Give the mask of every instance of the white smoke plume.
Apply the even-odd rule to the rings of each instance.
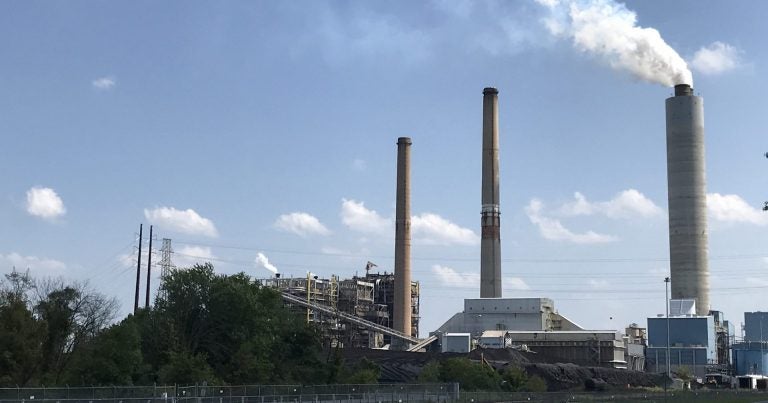
[[[255,262],[258,267],[262,267],[267,270],[268,270],[273,274],[274,274],[278,273],[278,269],[272,264],[270,263],[268,258],[262,253],[258,251],[256,258],[255,257]]]
[[[670,87],[679,84],[693,84],[692,74],[685,60],[670,46],[666,43],[656,29],[638,26],[636,13],[620,3],[610,0],[535,0],[550,11],[550,15],[543,21],[552,35],[571,39],[575,48],[599,58],[615,69],[625,71],[642,80]]]

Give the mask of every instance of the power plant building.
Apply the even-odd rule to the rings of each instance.
[[[669,326],[669,354],[670,372],[676,372],[679,367],[686,367],[696,376],[701,377],[710,372],[710,368],[718,364],[715,324],[714,316],[679,316],[668,318],[664,317],[648,318],[648,347],[646,351],[646,367],[648,372],[667,373],[667,326]]]
[[[272,288],[283,294],[286,305],[306,316],[308,322],[317,325],[326,345],[344,347],[371,348],[381,348],[392,344],[393,337],[381,330],[394,330],[394,303],[395,277],[393,273],[370,273],[363,277],[354,277],[341,280],[335,276],[325,279],[312,277],[302,278],[269,278],[258,281],[266,287]],[[411,326],[411,339],[417,339],[419,324],[419,282],[411,282],[410,291]]]

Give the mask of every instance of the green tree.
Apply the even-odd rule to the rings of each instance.
[[[139,330],[134,317],[130,316],[120,323],[112,326],[101,333],[88,343],[80,348],[74,353],[70,367],[63,377],[66,383],[72,385],[131,385],[142,367],[142,359]]]
[[[4,275],[4,280],[0,278],[0,386],[27,386],[38,374],[42,357],[42,344],[45,331],[45,325],[34,317],[30,309],[30,301],[29,294],[34,288],[34,282],[27,272],[19,272],[14,269],[11,273]]]
[[[242,383],[324,382],[327,378],[327,367],[321,358],[321,344],[317,331],[284,307],[281,296],[274,290],[263,287],[243,273],[232,275],[217,275],[210,263],[174,271],[162,279],[161,292],[152,311],[142,314],[142,348],[145,360],[158,375],[154,380],[181,379],[184,372],[173,368],[188,368],[190,363],[205,363],[215,377],[227,382]],[[207,368],[202,374],[208,376]]]
[[[441,366],[439,361],[431,361],[423,366],[418,376],[418,381],[421,383],[436,383],[441,382],[440,372]]]
[[[496,370],[484,364],[472,362],[468,359],[459,357],[455,357],[441,361],[437,364],[429,363],[422,372],[426,371],[423,377],[418,378],[426,380],[434,381],[436,372],[438,372],[437,381],[444,382],[457,382],[463,390],[473,391],[474,390],[486,390],[491,391],[500,389],[502,384],[502,378]],[[436,365],[439,368],[435,370]]]
[[[522,390],[529,392],[546,392],[548,389],[546,382],[540,377],[536,375],[531,375],[527,380]]]
[[[44,324],[35,319],[25,303],[20,300],[11,300],[0,305],[0,386],[26,386],[38,374],[39,364],[42,359],[42,336],[45,332]]]
[[[511,391],[518,391],[522,389],[526,384],[529,379],[526,372],[521,368],[516,366],[510,365],[503,371],[502,376],[503,384],[505,389]]]
[[[42,381],[49,384],[59,384],[71,359],[80,347],[95,337],[112,322],[117,308],[117,301],[91,290],[87,285],[78,283],[66,284],[60,280],[47,280],[35,285],[40,299],[35,306],[35,310],[38,316],[46,325],[46,332],[43,344]]]
[[[355,384],[377,384],[382,369],[375,363],[364,357],[350,369],[351,372],[344,379],[344,383]]]
[[[206,382],[210,384],[215,384],[220,382],[215,375],[213,369],[209,366],[205,356],[202,354],[197,354],[193,355],[186,352],[172,352],[168,363],[161,367],[158,373],[159,381],[163,384],[189,384]]]

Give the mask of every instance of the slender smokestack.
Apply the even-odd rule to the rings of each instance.
[[[394,274],[395,280],[394,313],[394,329],[412,336],[412,324],[410,252],[411,237],[410,232],[411,221],[410,206],[410,153],[411,139],[407,137],[399,137],[397,143],[398,147],[397,168],[395,237],[395,259]]]
[[[499,179],[499,149],[498,126],[498,90],[494,88],[485,88],[483,92],[483,134],[482,157],[482,179],[481,244],[481,298],[502,298],[500,241]]]
[[[706,188],[703,99],[694,95],[691,87],[686,84],[675,85],[675,96],[666,99],[666,122],[669,226],[671,285],[671,299],[695,299],[697,315],[707,315],[710,308],[709,294],[708,243],[706,212]]]

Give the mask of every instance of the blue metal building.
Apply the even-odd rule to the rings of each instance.
[[[745,333],[744,340],[738,343],[734,343],[732,347],[734,367],[737,375],[744,375],[753,374],[768,375],[768,312],[745,312],[745,318],[744,327]]]
[[[703,378],[708,371],[708,367],[718,363],[717,346],[717,338],[714,316],[675,316],[669,318],[669,342],[670,370],[674,373],[680,367],[687,367],[695,376]],[[648,318],[648,346],[646,356],[646,369],[650,372],[662,373],[667,371],[667,317],[658,317],[656,318]]]

